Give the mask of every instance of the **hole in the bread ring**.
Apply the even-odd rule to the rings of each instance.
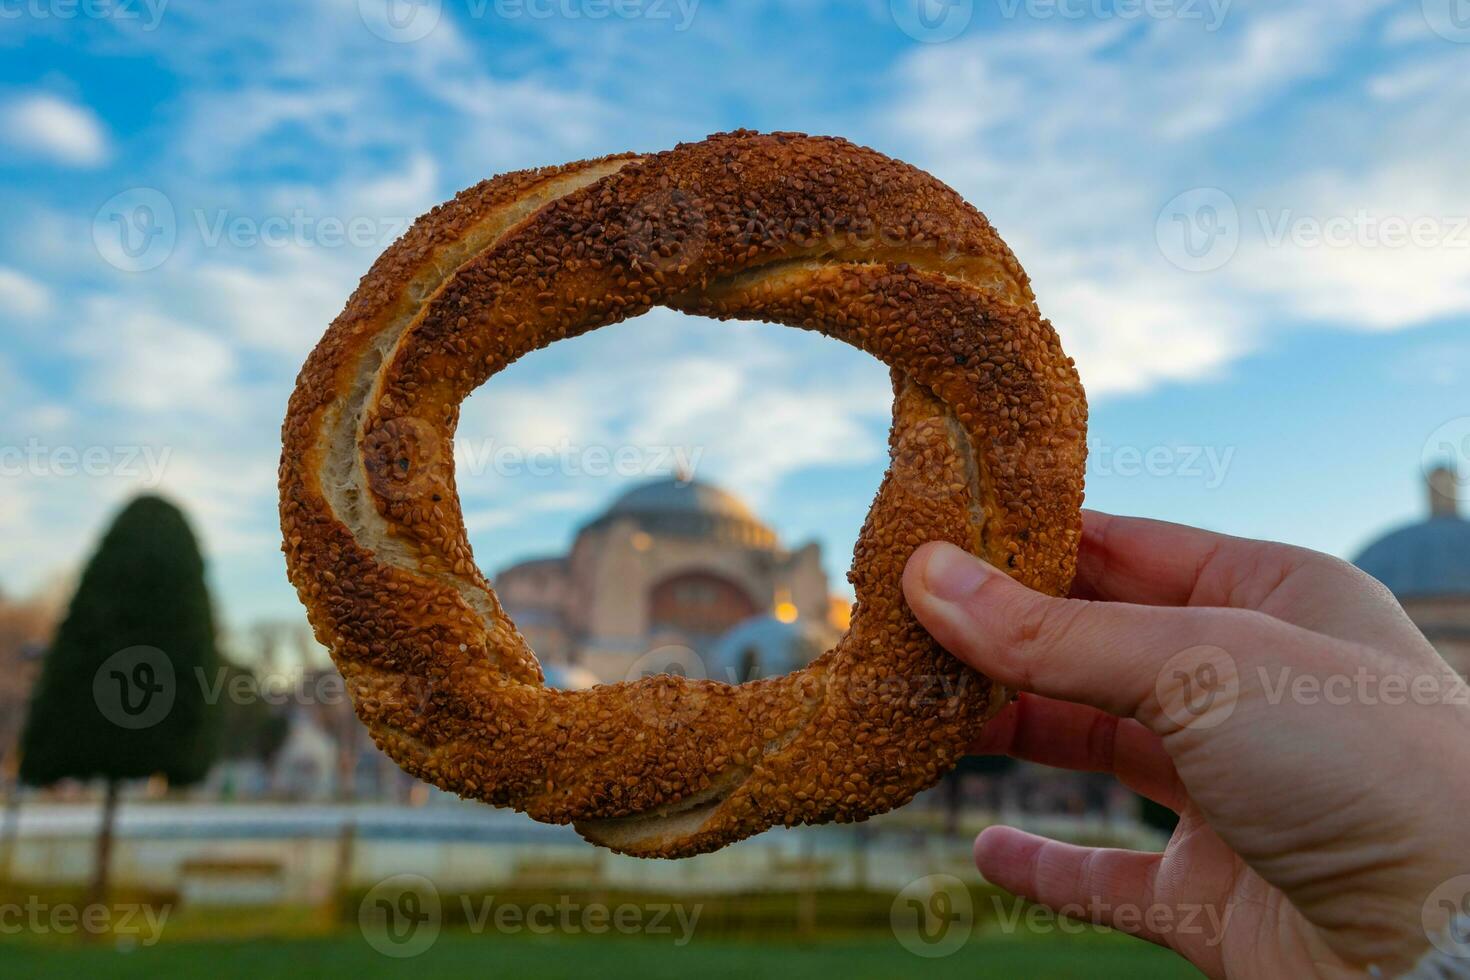
[[[844,578],[846,564],[889,455],[885,443],[893,396],[887,369],[874,358],[832,338],[762,322],[724,324],[665,310],[558,343],[515,362],[464,402],[453,446],[468,538],[507,613],[526,638],[553,687],[640,680],[660,673],[735,684],[789,674],[829,650],[845,631],[853,595]],[[390,489],[409,481],[388,465]],[[670,725],[687,711],[669,711]]]

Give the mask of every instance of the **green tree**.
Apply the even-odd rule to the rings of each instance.
[[[157,497],[143,496],[130,503],[115,520],[83,574],[68,611],[43,662],[22,737],[20,777],[27,785],[46,786],[67,778],[104,780],[106,788],[90,901],[105,903],[119,781],[162,775],[172,785],[187,785],[204,778],[217,748],[218,705],[209,704],[200,675],[213,679],[220,664],[202,557],[186,518],[175,506]]]

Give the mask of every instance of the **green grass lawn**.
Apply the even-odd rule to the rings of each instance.
[[[165,916],[161,930],[144,930],[136,919],[132,931],[82,941],[76,930],[9,928],[18,920],[0,917],[0,978],[115,980],[188,978],[258,980],[304,976],[326,980],[372,980],[379,977],[473,978],[530,976],[540,980],[591,976],[642,979],[714,980],[760,976],[854,980],[866,978],[1125,978],[1129,980],[1198,977],[1195,971],[1167,950],[1091,927],[1058,928],[1055,918],[1006,918],[999,912],[1015,901],[997,889],[976,883],[970,888],[975,918],[966,945],[950,955],[926,959],[907,950],[894,933],[891,894],[862,891],[824,891],[803,916],[801,898],[793,893],[702,895],[684,900],[700,909],[697,927],[691,934],[670,920],[639,935],[600,932],[487,928],[483,918],[475,928],[468,913],[486,896],[443,896],[441,924],[425,952],[398,960],[374,949],[357,923],[366,895],[346,892],[335,902],[309,907],[174,907],[174,897],[115,892],[113,902],[145,905]],[[566,897],[540,888],[496,891],[500,907],[553,907],[563,898],[575,908],[653,908],[673,898],[645,893],[588,892]],[[78,890],[13,886],[0,890],[0,907],[41,901],[50,908],[78,907],[84,899]]]
[[[1117,935],[978,936],[955,955],[921,960],[890,939],[827,939],[813,942],[697,940],[682,948],[644,938],[504,937],[446,931],[429,951],[413,959],[393,960],[377,953],[354,934],[289,940],[273,939],[225,942],[175,942],[123,952],[101,945],[95,947],[7,942],[0,946],[0,975],[33,979],[86,977],[90,980],[145,980],[200,977],[209,980],[254,980],[300,976],[331,980],[370,980],[381,977],[483,978],[487,976],[531,976],[541,980],[594,976],[616,978],[699,980],[769,976],[847,980],[905,977],[942,978],[1125,978],[1134,979],[1198,977],[1197,973],[1167,951]]]

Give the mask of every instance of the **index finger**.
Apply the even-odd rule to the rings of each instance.
[[[1259,611],[1293,625],[1341,639],[1399,645],[1415,631],[1386,588],[1352,565],[1321,553],[1282,543],[1241,538],[1166,522],[1086,511],[1073,597],[1156,606],[1219,607]]]
[[[1151,605],[1176,606],[1224,603],[1199,603],[1196,596],[1203,576],[1212,563],[1233,557],[1258,543],[1179,524],[1149,519],[1117,516],[1093,510],[1083,510],[1083,530],[1074,593],[1077,597]]]

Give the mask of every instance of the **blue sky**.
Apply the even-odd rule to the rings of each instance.
[[[1464,0],[1249,2],[1245,0],[793,0],[309,0],[229,4],[159,0],[0,0],[0,361],[0,588],[24,593],[77,566],[114,507],[139,488],[158,488],[186,504],[201,531],[227,622],[298,615],[277,548],[274,483],[279,423],[297,368],[375,255],[418,213],[490,173],[631,149],[654,150],[737,126],[840,134],[931,170],[987,213],[1030,271],[1040,303],[1077,359],[1093,405],[1090,505],[1298,542],[1343,555],[1422,511],[1422,456],[1443,444],[1470,466],[1470,178],[1470,12]],[[747,496],[792,543],[818,538],[838,580],[884,464],[889,391],[882,367],[834,341],[770,326],[716,324],[662,312],[529,356],[475,395],[466,408],[461,459],[465,510],[482,567],[564,548],[579,522],[618,492],[684,453],[697,473]],[[621,448],[626,455],[607,477],[579,471]]]

